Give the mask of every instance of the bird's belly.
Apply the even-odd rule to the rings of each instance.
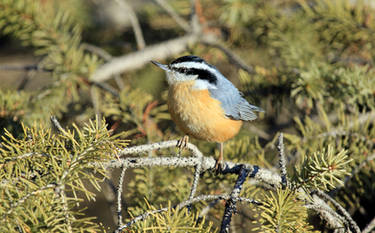
[[[211,97],[208,90],[191,90],[191,84],[179,84],[170,87],[169,91],[168,104],[169,111],[173,120],[184,133],[199,139],[217,142],[223,142],[235,136],[238,132],[242,124],[242,121],[233,120],[225,116],[224,110],[222,108],[219,101]]]

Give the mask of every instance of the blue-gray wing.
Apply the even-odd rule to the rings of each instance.
[[[226,116],[236,120],[250,121],[256,119],[257,115],[253,111],[261,112],[265,111],[259,107],[249,104],[246,99],[244,99],[239,91],[230,81],[223,77],[218,80],[217,86],[216,84],[217,89],[208,89],[212,97],[220,101],[223,108],[225,112]]]

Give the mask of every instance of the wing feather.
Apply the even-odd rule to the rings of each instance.
[[[220,101],[223,108],[227,117],[229,117],[235,120],[239,120],[248,121],[255,120],[258,116],[253,112],[265,112],[262,108],[252,105],[245,99],[242,96],[238,89],[228,80],[222,76],[216,86],[216,89],[209,89],[211,96],[216,99]]]

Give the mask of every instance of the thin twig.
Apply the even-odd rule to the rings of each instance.
[[[23,197],[17,200],[19,201],[15,202],[17,203],[11,204],[11,208],[6,214],[8,215],[12,213],[14,209],[23,203],[29,198],[38,194],[46,190],[50,189],[54,189],[56,186],[56,184],[49,184],[42,187],[41,187],[37,190],[31,192],[27,194]]]
[[[200,176],[201,172],[202,164],[203,160],[203,155],[200,153],[194,153],[197,158],[201,160],[195,167],[195,171],[192,185],[189,197],[189,199],[192,199],[195,195],[199,181]],[[194,148],[190,146],[190,150],[194,150],[195,152],[195,148]]]
[[[308,209],[313,210],[318,213],[321,218],[325,220],[329,227],[329,228],[334,229],[340,229],[344,228],[343,222],[339,221],[343,218],[331,209],[326,207],[326,206],[318,204],[308,204],[304,206]]]
[[[190,32],[191,30],[189,23],[177,14],[175,10],[164,0],[154,0],[157,4],[167,12],[177,24],[187,32]]]
[[[83,49],[88,51],[97,55],[106,61],[110,60],[112,57],[112,55],[110,54],[105,50],[97,46],[90,44],[86,43],[82,43],[81,46]]]
[[[227,200],[232,197],[230,195],[226,194],[221,194],[223,195],[203,195],[195,197],[189,200],[184,201],[172,207],[172,209],[180,209],[198,202],[206,201],[219,200]],[[116,229],[115,233],[116,232],[120,232],[124,229],[129,227],[135,223],[139,221],[141,221],[152,215],[163,212],[168,211],[167,207],[147,212],[138,216],[134,218],[129,222]],[[260,205],[263,203],[251,199],[238,197],[236,198],[232,198],[236,201],[237,201],[245,202],[253,204]]]
[[[312,191],[314,192],[312,193],[315,194],[323,199],[323,200],[331,202],[335,207],[339,213],[341,213],[345,219],[349,224],[348,223],[349,228],[352,232],[359,233],[361,232],[360,229],[357,224],[352,218],[348,212],[337,202],[331,197],[327,194],[319,190]]]
[[[28,152],[30,153],[26,153],[15,157],[8,158],[6,159],[10,159],[5,161],[5,162],[10,161],[14,161],[27,158],[36,156],[37,157],[48,157],[49,155],[44,153],[32,152]]]
[[[33,70],[44,71],[49,72],[54,70],[41,69],[37,64],[32,64],[30,65],[0,65],[0,70],[4,70],[19,71],[29,71]]]
[[[223,233],[228,233],[232,216],[236,211],[236,201],[239,196],[240,193],[244,182],[245,182],[247,177],[250,172],[249,168],[245,166],[242,166],[239,173],[237,180],[233,189],[230,195],[230,198],[227,202],[225,206],[225,210],[223,215],[223,219],[222,219],[220,232]]]
[[[363,229],[362,233],[370,233],[371,230],[375,228],[375,216],[368,225]]]
[[[66,135],[66,132],[57,119],[56,116],[51,116],[50,119],[53,124],[60,133]]]
[[[100,104],[100,97],[98,88],[94,86],[91,86],[90,91],[91,102],[92,102],[94,110],[95,116],[99,119],[101,119]],[[100,125],[100,120],[99,123]]]
[[[352,170],[351,175],[346,177],[343,185],[341,185],[343,186],[338,188],[338,189],[344,187],[345,187],[345,185],[349,182],[350,178],[354,177],[357,173],[358,174],[363,167],[367,165],[366,164],[374,160],[375,158],[375,153],[370,155],[366,158],[366,159],[362,161],[359,165]]]
[[[125,9],[128,16],[132,26],[135,37],[137,43],[138,49],[142,49],[145,48],[145,42],[141,28],[140,24],[136,15],[133,9],[129,3],[125,0],[115,0],[118,4],[120,6]]]
[[[99,88],[108,92],[114,96],[117,97],[119,97],[119,95],[118,91],[108,84],[103,82],[89,82]]]
[[[117,210],[118,221],[117,223],[119,228],[123,223],[122,222],[122,197],[123,185],[125,173],[127,169],[127,167],[125,166],[123,166],[122,169],[119,179],[119,181],[117,191]]]
[[[83,49],[84,49],[99,56],[107,62],[111,59],[112,59],[112,55],[103,49],[97,46],[90,44],[86,43],[82,43],[81,45]],[[116,83],[119,89],[121,90],[124,88],[124,84],[119,74],[116,74],[114,77]],[[109,85],[105,87],[110,91],[110,93],[114,94],[115,96],[119,96],[117,92],[117,91],[112,88],[107,88],[110,87]],[[101,83],[95,82],[93,83],[98,85],[100,84],[104,85],[106,83]]]
[[[175,148],[178,142],[177,140],[169,140],[171,141],[166,141],[143,145],[125,148],[118,153],[118,156],[120,156],[132,154],[138,154],[154,150],[156,150],[168,148]],[[203,155],[195,145],[190,143],[187,143],[186,148],[193,153],[193,156],[199,158],[203,157]]]
[[[248,73],[250,74],[254,74],[256,73],[253,67],[252,67],[248,65],[237,55],[223,44],[219,42],[217,41],[219,40],[201,40],[202,43],[208,46],[210,46],[218,49],[222,51],[228,58],[231,63],[236,66],[244,70]]]
[[[279,143],[277,149],[278,147],[280,159],[279,160],[280,171],[281,179],[282,188],[285,189],[287,186],[287,180],[286,163],[284,147],[283,138],[283,133],[280,133],[279,138]]]

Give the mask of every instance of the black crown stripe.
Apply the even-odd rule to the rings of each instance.
[[[189,56],[185,56],[178,58],[171,63],[171,65],[185,62],[192,62],[205,63],[205,61],[201,58],[197,56],[193,56],[191,55]]]

